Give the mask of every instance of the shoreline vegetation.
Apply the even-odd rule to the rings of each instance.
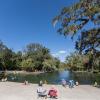
[[[32,72],[21,70],[22,71],[15,70],[11,70],[13,71],[9,70],[5,71],[7,74],[34,74],[32,75],[36,74],[34,75],[45,73],[47,73],[59,71],[65,71],[63,70],[67,71],[66,70],[70,71],[72,70],[66,69],[58,69],[60,70],[50,71],[32,71]],[[93,71],[95,72],[90,71],[71,71],[74,73],[87,73],[96,74],[100,74],[100,72],[98,71]],[[4,71],[0,71],[0,73],[4,72]]]
[[[66,70],[70,71],[72,70],[66,69],[57,69],[59,70],[51,71],[32,71],[32,72],[21,70],[22,71],[14,70],[10,71],[12,70],[2,71],[0,71],[0,73],[1,75],[3,71],[4,72],[7,74],[31,74],[36,75],[44,73],[47,73],[59,71],[65,71],[63,70],[67,71]],[[85,73],[96,74],[100,74],[100,72],[98,71],[93,71],[95,72],[90,71],[71,71],[74,73]]]
[[[31,74],[35,75],[43,73],[47,73],[43,71],[30,72],[24,71],[18,71],[14,70],[16,71],[6,71],[7,74]],[[0,71],[1,74],[3,71]]]
[[[31,43],[27,45],[26,46],[24,50],[25,51],[21,51],[15,52],[7,47],[8,46],[4,45],[2,41],[0,41],[0,70],[4,71],[9,70],[7,71],[11,70],[13,71],[15,70],[24,71],[32,73],[35,72],[33,73],[44,72],[52,72],[58,70],[65,69],[75,71],[84,71],[96,73],[100,72],[100,65],[99,67],[100,63],[99,56],[97,58],[94,65],[92,65],[93,61],[91,60],[92,58],[91,54],[86,55],[82,54],[81,55],[77,52],[74,52],[70,54],[70,55],[66,57],[65,62],[61,62],[59,59],[59,58],[52,56],[52,54],[51,54],[49,49],[40,44],[36,43]],[[98,52],[97,55],[99,55]]]
[[[25,46],[24,50],[22,51],[20,51],[16,52],[9,48],[5,45],[4,45],[2,41],[0,41],[0,70],[6,71],[7,70],[19,70],[23,71],[23,70],[28,72],[41,71],[47,72],[50,71],[54,71],[58,69],[59,69],[60,65],[61,65],[61,61],[56,57],[52,56],[52,55],[49,49],[42,45],[38,43],[31,43]]]
[[[58,58],[52,56],[48,48],[45,47],[40,44],[36,43],[31,43],[27,45],[26,46],[25,50],[23,51],[14,52],[14,51],[10,49],[0,41],[0,49],[1,47],[0,54],[0,70],[4,71],[8,70],[9,72],[9,70],[16,71],[14,70],[19,70],[19,72],[24,73],[37,74],[47,72],[51,72],[59,70],[65,70],[63,69],[75,71],[81,72],[79,71],[85,72],[83,71],[89,72],[98,73],[100,72],[99,59],[100,58],[96,59],[95,65],[90,65],[92,64],[91,55],[81,55],[77,52],[74,52],[69,55],[71,56],[67,56],[65,60],[65,62],[61,62]]]

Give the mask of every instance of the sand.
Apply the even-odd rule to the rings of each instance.
[[[36,90],[37,92],[38,85],[36,84],[24,85],[23,83],[7,82],[0,82],[0,100],[53,100],[55,99],[48,98],[46,99],[42,98],[38,98],[37,94]],[[65,88],[60,85],[55,85],[55,86],[59,92],[59,96],[57,100],[100,100],[100,89],[89,85],[84,85],[76,86],[75,88],[71,89],[68,87]],[[44,87],[48,90],[53,86],[51,85],[45,85]]]

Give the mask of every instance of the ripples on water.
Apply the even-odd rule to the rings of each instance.
[[[60,84],[62,79],[64,79],[68,82],[70,79],[74,79],[72,80],[77,81],[81,84],[93,84],[95,80],[96,81],[99,83],[100,83],[100,74],[91,74],[86,72],[78,73],[74,73],[66,70],[66,71],[51,72],[49,73],[42,73],[37,75],[27,74],[15,74],[17,75],[13,74],[9,74],[8,76],[8,80],[10,81],[19,82],[24,82],[24,80],[27,80],[32,83],[39,83],[40,80],[46,81],[45,80],[50,84]]]

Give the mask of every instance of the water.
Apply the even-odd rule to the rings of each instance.
[[[25,82],[23,81],[27,80],[31,83],[39,83],[40,80],[45,81],[45,79],[48,83],[49,84],[60,84],[62,79],[64,79],[68,82],[71,78],[72,79],[79,82],[81,84],[93,84],[96,80],[99,84],[100,82],[100,74],[93,74],[85,72],[79,73],[75,73],[68,71],[59,71],[57,72],[43,73],[37,75],[27,74],[15,74],[17,75],[13,74],[9,74],[8,76],[8,80],[10,81],[19,82]]]

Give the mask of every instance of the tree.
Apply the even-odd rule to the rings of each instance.
[[[80,0],[80,1],[73,5],[69,7],[64,7],[59,15],[57,16],[53,19],[53,23],[54,25],[58,22],[62,23],[61,24],[60,28],[58,30],[59,33],[65,36],[66,36],[70,35],[72,39],[73,39],[75,35],[78,37],[79,37],[76,42],[76,48],[79,52],[81,54],[88,51],[91,51],[92,57],[91,56],[92,64],[92,70],[94,69],[94,65],[96,52],[94,52],[98,50],[100,53],[100,0]],[[91,25],[89,24],[92,23],[92,27],[89,27],[87,30],[85,26],[87,25]],[[82,34],[79,34],[80,33]]]
[[[74,52],[70,54],[71,55],[66,57],[66,61],[65,61],[67,65],[69,68],[69,69],[74,70],[84,70],[88,69],[88,67],[87,65],[85,69],[85,64],[88,63],[88,56],[84,55],[80,55],[79,53],[75,52]]]
[[[72,35],[72,39],[74,35],[80,30],[82,30],[82,29],[85,25],[89,23],[89,21],[93,22],[95,24],[100,25],[100,19],[99,21],[100,17],[100,0],[79,0],[81,1],[75,4],[70,7],[64,7],[59,15],[54,18],[53,21],[54,24],[59,21],[60,23],[61,21],[61,28],[58,29],[58,33],[59,32],[64,35],[66,36],[67,35]]]
[[[60,64],[60,63],[59,59],[51,57],[51,59],[45,59],[43,63],[43,70],[46,71],[53,71],[58,69]]]
[[[42,70],[43,66],[43,63],[45,59],[49,59],[50,58],[50,54],[49,49],[48,49],[40,44],[36,43],[32,43],[28,45],[27,44],[25,51],[25,56],[26,54],[27,58],[31,58],[34,62],[34,68],[38,70]]]
[[[76,50],[77,50],[81,53],[82,52],[86,52],[91,51],[95,52],[95,49],[96,51],[99,47],[100,49],[100,29],[93,29],[91,30],[82,32],[81,36],[80,36],[76,42]]]
[[[30,58],[26,59],[28,60],[24,60],[21,62],[21,66],[23,70],[30,71],[34,71],[35,70],[35,66],[32,59]]]
[[[17,53],[13,52],[12,57],[12,63],[13,61],[12,67],[13,65],[13,70],[21,70],[21,63],[23,59],[24,61],[22,54],[22,52],[20,51],[16,52]]]
[[[45,69],[45,67],[47,72],[47,70],[50,71],[47,69],[52,69],[53,71],[58,68],[59,68],[60,60],[51,56],[49,49],[41,45],[42,44],[34,43],[28,44],[25,49],[23,53],[22,51],[15,52],[10,49],[5,45],[4,45],[2,41],[0,41],[0,70],[5,70],[3,71],[10,70],[19,70],[34,71],[36,70],[41,71]],[[50,65],[49,67],[48,65],[49,63]],[[47,67],[46,65],[47,64]],[[50,68],[47,68],[48,67]]]
[[[7,47],[3,44],[4,43],[0,41],[0,60],[3,68],[2,69],[4,70],[11,69],[12,65],[12,53],[13,53],[11,49],[7,49],[9,48]]]
[[[97,29],[93,29],[88,31],[82,32],[82,33],[78,40],[76,42],[76,50],[80,51],[79,52],[79,53],[83,53],[82,52],[86,54],[88,54],[89,51],[91,53],[91,57],[90,57],[92,69],[93,70],[96,64],[95,65],[96,60],[95,62],[96,59],[94,58],[99,58],[100,57],[100,53],[98,57],[97,56],[98,51],[99,52],[98,48],[100,48],[100,29],[95,30]]]
[[[2,63],[3,52],[6,47],[0,39],[0,69],[3,70],[5,69]]]
[[[58,69],[60,68],[60,60],[59,59],[55,57],[54,59],[57,70]]]

